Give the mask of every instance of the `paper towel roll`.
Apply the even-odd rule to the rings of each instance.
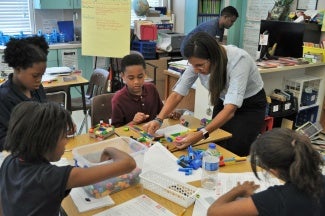
[[[161,43],[160,49],[164,50],[168,52],[171,52],[172,50],[172,46],[170,44],[164,43],[162,45]]]

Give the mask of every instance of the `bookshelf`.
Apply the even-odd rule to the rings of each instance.
[[[199,0],[198,3],[198,8],[197,21],[197,25],[198,25],[203,22],[210,21],[208,20],[214,19],[220,14],[221,6],[221,0]]]

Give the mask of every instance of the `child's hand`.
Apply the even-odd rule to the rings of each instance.
[[[141,112],[137,112],[134,117],[133,120],[134,123],[139,124],[143,122],[148,118],[149,118],[149,115],[147,115]]]
[[[248,197],[252,195],[256,189],[258,189],[260,186],[254,183],[256,182],[252,181],[246,181],[241,184],[242,183],[238,182],[236,187],[233,189],[239,190],[240,192],[240,196],[243,197]]]
[[[102,153],[100,158],[100,162],[106,161],[112,159],[110,155],[109,150],[107,147],[106,149],[104,149]]]

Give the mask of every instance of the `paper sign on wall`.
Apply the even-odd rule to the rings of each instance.
[[[127,0],[82,0],[82,7],[82,55],[86,55],[108,57],[122,57],[130,52],[130,19],[131,9],[130,5],[131,1]]]

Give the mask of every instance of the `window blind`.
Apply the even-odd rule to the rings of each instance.
[[[30,13],[29,0],[0,0],[0,31],[7,35],[18,34],[21,30],[25,34],[31,34],[32,32]]]

